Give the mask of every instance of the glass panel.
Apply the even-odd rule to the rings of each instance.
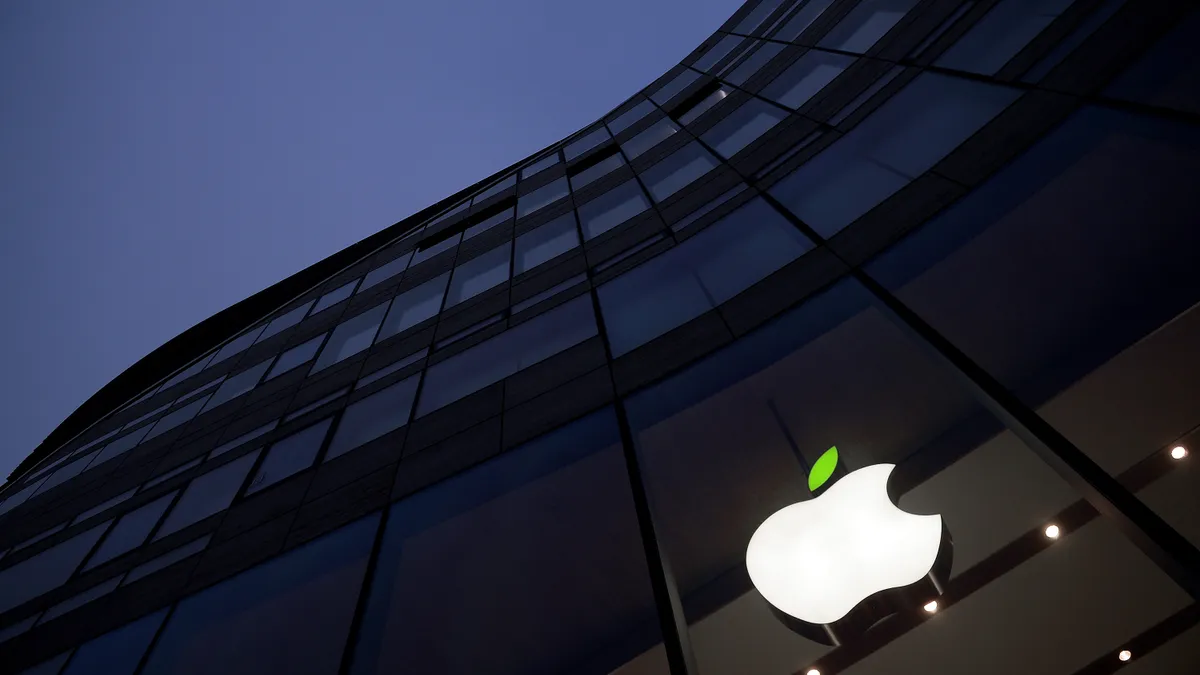
[[[274,484],[311,466],[319,452],[333,418],[327,418],[320,422],[289,436],[271,445],[261,466],[246,491],[248,495]]]
[[[144,427],[127,436],[118,439],[107,446],[101,451],[95,451],[83,457],[58,469],[42,482],[37,494],[44,494],[58,485],[77,476],[82,472],[92,463],[94,459],[99,458],[101,462],[94,462],[97,466],[103,461],[135,446],[149,429]],[[110,452],[110,447],[115,450]]]
[[[285,422],[298,418],[331,402],[350,392],[351,386],[345,386],[319,399],[292,411],[283,416],[282,421]]]
[[[831,49],[862,53],[867,51],[881,38],[916,4],[916,0],[861,0],[861,2],[822,39],[819,46]]]
[[[353,660],[353,675],[400,672],[511,675],[530,673],[667,673],[656,613],[613,412],[608,408],[408,498],[392,507]]]
[[[774,37],[775,39],[793,41],[799,37],[835,0],[810,0],[781,27]]]
[[[307,315],[308,311],[313,305],[315,301],[309,301],[272,320],[265,328],[256,341],[260,342],[285,330],[297,324]]]
[[[450,274],[446,273],[400,294],[393,300],[376,340],[381,341],[437,315],[440,310]]]
[[[660,202],[705,174],[718,165],[718,160],[696,142],[692,142],[643,172],[642,176],[655,200]]]
[[[635,178],[619,185],[579,207],[578,211],[585,238],[590,239],[610,230],[648,209],[651,205]]]
[[[110,530],[99,547],[82,569],[86,570],[121,555],[142,545],[176,495],[177,494],[173,492],[134,510],[122,516]]]
[[[209,366],[215,365],[235,355],[240,353],[255,342],[265,327],[260,325],[255,327],[233,339],[219,350],[209,364]]]
[[[176,467],[144,483],[142,487],[143,492],[191,469],[197,466],[203,462],[204,458],[200,457]]]
[[[700,78],[700,74],[690,69],[686,69],[670,81],[663,85],[656,91],[650,95],[651,100],[663,107],[675,96],[680,93],[690,85]]]
[[[546,169],[559,163],[559,158],[557,152],[535,161],[521,170],[520,174],[522,179],[528,178]]]
[[[110,524],[106,522],[0,571],[0,613],[9,610],[63,584],[72,574]]]
[[[316,372],[347,358],[367,348],[373,343],[375,335],[388,308],[389,302],[384,302],[338,325],[334,330],[313,366],[312,372]]]
[[[515,255],[515,274],[523,273],[576,247],[580,242],[574,213],[569,212],[531,231],[517,237]]]
[[[16,623],[11,624],[0,630],[0,643],[3,643],[28,631],[36,622],[40,618],[40,614],[36,614]],[[29,673],[38,673],[45,672],[40,669],[31,669],[33,670],[22,671],[21,675],[26,675]],[[57,667],[53,670],[48,672],[57,672]]]
[[[754,32],[770,14],[783,4],[783,0],[762,0],[759,4],[736,25],[731,32],[748,34]]]
[[[511,311],[515,314],[574,286],[582,282],[586,281],[586,274],[580,274],[517,303],[514,304]]]
[[[278,357],[263,381],[269,380],[311,360],[317,352],[325,338],[323,334],[286,351]]]
[[[135,621],[84,644],[77,649],[61,675],[133,675],[151,641],[161,625],[167,613],[165,609]]]
[[[51,607],[42,614],[39,623],[43,624],[101,597],[105,596],[117,587],[122,580],[123,576],[117,576],[91,588]]]
[[[211,537],[207,535],[192,542],[179,547],[166,554],[162,555],[132,569],[124,578],[125,586],[139,579],[166,568],[175,563],[197,554],[205,549]]]
[[[475,296],[508,280],[509,276],[512,242],[507,242],[464,263],[454,269],[446,299],[446,307],[451,306]]]
[[[822,236],[831,236],[930,168],[995,116],[1018,96],[1017,91],[966,80],[931,74],[922,74],[845,136],[773,187],[770,192]]]
[[[566,178],[563,177],[518,198],[517,215],[521,217],[528,215],[568,195],[569,190]]]
[[[278,419],[263,426],[241,435],[231,440],[220,445],[209,453],[209,458],[212,459],[253,439],[262,436],[275,428],[278,424]]]
[[[34,482],[17,492],[11,495],[0,504],[0,515],[4,514],[22,504],[30,498],[34,493],[38,491],[48,478],[38,482]]]
[[[822,89],[836,78],[856,60],[852,57],[843,55],[811,50],[794,63],[763,89],[762,95],[779,103],[795,109],[800,108]]]
[[[615,135],[637,122],[654,110],[654,106],[650,101],[643,99],[637,104],[614,119],[608,122],[608,127],[611,133]]]
[[[512,187],[516,184],[516,175],[514,174],[505,178],[477,195],[473,200],[473,204],[480,204],[484,202],[488,199]]]
[[[359,287],[356,292],[360,293],[386,280],[391,279],[397,275],[405,271],[413,254],[412,250],[387,263],[370,271],[364,278],[362,283]]]
[[[415,375],[383,389],[348,406],[343,413],[326,455],[325,462],[407,424],[416,392],[419,375]]]
[[[62,531],[68,526],[68,522],[63,522],[32,537],[22,541],[13,546],[11,551],[16,552]]]
[[[1200,114],[1200,59],[1196,58],[1195,46],[1200,39],[1200,13],[1194,10],[1126,69],[1119,77],[1115,78],[1104,92],[1106,96],[1141,102],[1151,105]],[[1103,15],[1105,6],[1095,11]],[[1118,8],[1120,2],[1109,2]]]
[[[1003,0],[995,6],[937,60],[936,65],[989,75],[994,74],[1071,4],[1074,0]]]
[[[708,71],[728,54],[743,41],[743,38],[731,35],[723,38],[700,57],[697,60],[693,65],[694,68],[701,71]]]
[[[690,108],[677,116],[679,123],[685,125],[689,124],[710,109],[723,100],[731,93],[732,89],[725,85],[721,85],[717,89]]]
[[[510,220],[514,217],[515,211],[515,207],[509,207],[503,211],[487,218],[464,231],[463,236],[464,240],[471,238],[500,224]]]
[[[258,456],[257,450],[192,480],[155,535],[156,540],[221,511],[229,506]]]
[[[356,279],[334,290],[327,293],[320,298],[311,313],[315,314],[344,300],[352,295],[359,280]]]
[[[389,365],[383,367],[371,373],[361,376],[354,386],[355,389],[360,389],[372,383],[390,375],[406,367],[424,359],[430,350],[426,347],[415,353]]]
[[[436,243],[422,250],[417,250],[414,255],[410,266],[414,267],[419,264],[455,247],[460,243],[462,236],[460,232]]]
[[[21,671],[20,675],[58,675],[60,669],[72,652],[66,652],[25,671]]]
[[[426,380],[417,412],[418,417],[461,398],[598,334],[590,299],[585,296],[568,302],[432,366],[427,371]]]
[[[764,42],[761,47],[747,58],[724,78],[735,85],[742,85],[761,69],[764,65],[772,59],[783,49],[784,45],[772,42]]]
[[[610,138],[608,130],[601,126],[566,146],[564,150],[565,156],[568,161],[585,153],[589,150],[597,146]]]
[[[163,391],[176,384],[183,381],[201,371],[206,367],[213,354],[208,354],[195,362],[185,369],[163,383],[159,390]]]
[[[663,118],[635,136],[620,145],[628,158],[632,160],[671,136],[679,130],[678,124],[668,118]]]
[[[445,221],[469,208],[470,204],[470,200],[467,200],[458,204],[434,218],[430,220],[426,226],[427,231],[433,226],[444,221]]]
[[[125,428],[132,429],[142,422],[164,411],[172,406],[175,401],[174,400],[170,400],[157,408],[150,411],[131,421],[126,423]]]
[[[212,396],[205,396],[196,399],[190,403],[166,415],[157,422],[142,440],[147,441],[171,430],[193,419]]]
[[[700,315],[737,294],[812,248],[812,243],[760,198],[748,203],[682,243],[625,274],[599,287],[598,293],[614,358]]]
[[[570,177],[570,182],[573,190],[577,191],[582,187],[618,168],[624,165],[625,162],[620,153],[614,153],[606,158],[579,172]]]
[[[693,224],[703,217],[742,192],[748,188],[747,184],[742,183],[732,188],[679,221],[671,225],[671,229],[677,232],[681,231]]]
[[[730,158],[785,118],[784,112],[758,99],[751,99],[718,123],[703,135],[703,139],[719,153],[726,158]]]
[[[229,377],[206,403],[200,412],[207,411],[250,391],[256,386],[264,373],[271,364],[271,359],[267,359],[246,370]]]
[[[137,489],[135,488],[103,502],[80,514],[73,519],[72,525],[80,523],[117,505],[125,501],[136,493]]]

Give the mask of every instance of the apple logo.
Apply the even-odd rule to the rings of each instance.
[[[899,509],[889,491],[889,480],[896,465],[878,464],[862,468],[829,483],[838,462],[837,447],[832,447],[818,459],[809,475],[809,487],[815,498],[787,506],[768,517],[754,532],[747,547],[746,564],[751,581],[767,601],[776,616],[793,631],[821,643],[837,645],[864,632],[880,620],[907,608],[920,607],[941,594],[950,570],[953,546],[940,515],[915,515]]]

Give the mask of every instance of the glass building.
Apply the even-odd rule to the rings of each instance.
[[[1181,0],[751,0],[677,66],[586,129],[207,319],[148,355],[94,395],[27,456],[0,494],[0,673],[143,675],[207,673],[761,675],[908,673],[1200,673],[1200,477],[1188,450],[1200,447],[1200,275],[1192,268],[1200,242],[1200,10]],[[769,514],[809,498],[808,468],[830,446],[840,448],[844,471],[890,462],[897,505],[913,514],[940,514],[953,540],[953,566],[944,587],[835,646],[805,639],[780,623],[746,573],[746,542]]]

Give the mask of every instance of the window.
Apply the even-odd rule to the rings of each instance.
[[[894,26],[916,4],[916,0],[863,0],[830,31],[819,43],[821,47],[852,52],[863,53],[867,51]]]
[[[649,100],[642,99],[639,103],[634,106],[614,119],[608,122],[608,128],[614,136],[637,122],[654,110],[653,104]]]
[[[300,417],[329,403],[343,396],[349,392],[351,388],[350,386],[345,386],[316,400],[289,412],[281,418],[283,423]]]
[[[757,30],[765,19],[782,4],[783,0],[761,0],[761,2],[735,26],[731,32],[740,33],[752,33]]]
[[[166,616],[167,610],[163,609],[85,643],[77,649],[61,675],[133,675],[147,648]]]
[[[764,88],[762,92],[763,96],[794,109],[798,109],[837,77],[856,60],[852,57],[815,50],[810,50]]]
[[[650,99],[661,106],[666,105],[671,99],[700,78],[699,73],[690,69],[684,69],[682,72],[670,81],[660,87],[657,91],[650,95]]]
[[[368,272],[356,292],[360,293],[405,271],[414,252],[410,251]]]
[[[642,176],[655,200],[660,202],[718,166],[718,160],[696,142],[692,142],[643,172]]]
[[[316,372],[358,353],[371,345],[389,304],[385,302],[339,324],[334,330],[313,366],[312,372]]]
[[[415,252],[410,266],[413,267],[442,253],[451,250],[459,244],[462,238],[461,232],[453,235],[435,243],[424,249],[419,249]]]
[[[726,85],[720,85],[719,87],[687,110],[678,115],[678,120],[681,124],[686,125],[698,118],[704,113],[726,98],[732,90]]]
[[[312,465],[320,449],[331,423],[331,417],[274,443],[270,447],[257,473],[247,489],[247,496],[276,483],[307,468]]]
[[[568,195],[569,191],[566,178],[562,177],[557,179],[552,182],[518,198],[517,217],[524,217]]]
[[[619,185],[579,207],[579,215],[585,238],[590,239],[610,230],[648,209],[650,204],[644,193],[636,180],[632,179]]]
[[[429,349],[426,347],[417,352],[368,374],[361,376],[355,384],[354,389],[360,389],[374,382],[384,378],[408,366],[423,360],[428,355]]]
[[[45,539],[64,530],[68,526],[68,522],[63,522],[46,530],[30,538],[24,540],[14,545],[11,549],[12,553],[18,551]]]
[[[774,37],[774,39],[792,41],[799,37],[835,0],[809,0],[806,4],[781,27]]]
[[[521,178],[526,179],[546,169],[559,163],[559,155],[555,152],[531,163],[521,170]]]
[[[415,375],[357,401],[345,409],[329,447],[325,461],[332,459],[407,424],[416,392],[419,375]]]
[[[379,333],[378,340],[382,341],[439,314],[450,273],[446,273],[398,295],[392,302]]]
[[[336,289],[326,293],[320,297],[312,311],[315,314],[344,300],[352,295],[359,280],[356,279]]]
[[[449,209],[441,214],[431,219],[425,227],[427,231],[437,224],[447,220],[469,208],[470,204],[470,200],[466,200]]]
[[[936,65],[990,75],[994,74],[1068,7],[1072,4],[1073,0],[1003,0],[996,5],[936,61]]]
[[[43,662],[29,669],[23,671],[17,675],[58,675],[61,668],[71,654],[69,651]],[[21,623],[26,623],[33,624],[31,619]]]
[[[515,245],[515,274],[523,273],[572,249],[579,245],[579,237],[573,212],[569,212],[531,231],[517,237]]]
[[[165,390],[187,379],[203,370],[211,359],[212,354],[208,354],[198,360],[185,369],[169,379],[159,388],[159,392]]]
[[[571,176],[570,181],[572,189],[576,191],[593,181],[624,165],[624,160],[618,151],[614,153],[594,164]]]
[[[232,501],[254,463],[259,451],[255,451],[200,476],[191,481],[154,536],[156,540],[226,509]]]
[[[270,321],[255,342],[260,342],[281,332],[297,324],[307,315],[308,311],[313,305],[315,301],[309,301]]]
[[[209,453],[209,459],[215,458],[226,452],[263,435],[274,429],[278,424],[278,419],[265,425],[248,432],[218,446]]]
[[[43,551],[0,572],[0,612],[7,611],[63,584],[72,574],[110,524],[106,522]]]
[[[72,525],[80,523],[117,505],[124,502],[135,494],[138,489],[135,488],[107,500],[85,511],[74,518],[71,523]]]
[[[703,139],[719,153],[726,158],[730,158],[779,123],[786,116],[782,111],[758,99],[751,99],[725,118],[704,134]]]
[[[481,204],[490,198],[500,193],[513,187],[516,183],[516,175],[512,174],[476,195],[472,202],[474,204]]]
[[[125,585],[165,568],[177,562],[203,551],[209,542],[211,535],[207,535],[155,558],[132,569],[124,578]]]
[[[630,160],[632,160],[671,136],[679,130],[678,125],[668,118],[663,118],[635,136],[621,144],[622,149]]]
[[[475,296],[508,280],[509,276],[511,251],[512,245],[510,241],[461,264],[454,269],[450,283],[445,306],[451,306]]]
[[[99,458],[101,462],[94,462],[97,466],[102,462],[133,447],[138,443],[149,427],[143,427],[128,436],[115,440],[101,451],[95,451],[58,469],[42,482],[37,494],[43,494],[60,484],[75,477],[84,471],[95,459]],[[109,448],[115,449],[110,453]]]
[[[610,136],[606,128],[600,126],[583,136],[567,145],[564,149],[565,156],[568,161],[585,153],[595,147],[608,140]]]
[[[793,212],[823,236],[831,236],[930,168],[996,115],[1017,97],[1015,90],[932,74],[920,76],[845,136],[774,186],[770,192]]]
[[[397,503],[391,508],[353,657],[355,675],[403,672],[459,675],[537,673],[667,673],[666,664],[623,667],[662,641],[613,410],[608,408],[519,447]]]
[[[252,367],[228,378],[207,402],[201,412],[207,411],[250,391],[255,387],[272,362],[270,358]]]
[[[500,224],[512,219],[515,213],[515,207],[510,207],[481,221],[465,230],[463,234],[463,240],[469,239]]]
[[[52,606],[44,612],[38,620],[39,626],[49,621],[108,594],[118,586],[122,580],[123,574],[88,589]]]
[[[693,67],[698,70],[703,71],[708,71],[737,47],[744,39],[737,36],[728,35],[723,38],[694,62]]]
[[[183,673],[220,673],[228,675],[254,675],[262,673],[289,673],[297,675],[324,675],[338,671],[380,516],[374,513],[180,601],[151,650],[141,675],[177,675]]]
[[[175,401],[174,400],[170,400],[157,408],[152,410],[125,424],[125,429],[132,429],[138,426],[143,421],[155,416],[171,407]]]
[[[741,183],[710,201],[682,219],[672,224],[671,229],[677,232],[680,232],[693,224],[703,217],[742,192],[749,187],[744,183]]]
[[[143,442],[148,441],[181,425],[193,419],[204,406],[211,396],[205,396],[195,399],[190,403],[173,411],[162,417],[144,437]]]
[[[580,274],[564,281],[519,302],[514,304],[511,311],[515,314],[533,306],[540,302],[556,295],[582,282],[585,282],[587,278],[586,274]]]
[[[724,78],[735,85],[742,85],[752,77],[761,68],[778,54],[783,49],[783,45],[773,42],[764,42],[761,46]]]
[[[598,288],[598,294],[614,356],[619,356],[696,317],[731,298],[810,249],[813,245],[760,197],[748,203],[672,249]]]
[[[266,375],[264,381],[283,374],[300,365],[306,363],[315,356],[325,338],[324,333],[284,352],[277,358]]]
[[[417,416],[423,415],[485,387],[597,334],[597,329],[590,298],[582,297],[568,302],[432,366],[427,370],[426,381],[418,407]]]
[[[233,339],[218,350],[209,365],[210,366],[220,363],[229,358],[241,352],[254,343],[265,327],[261,325],[255,327]]]
[[[199,457],[176,467],[147,481],[141,488],[144,493],[147,490],[187,471],[201,464],[205,458]]]
[[[87,562],[83,569],[87,570],[141,546],[170,504],[176,493],[171,493],[123,515],[110,530],[97,550]]]

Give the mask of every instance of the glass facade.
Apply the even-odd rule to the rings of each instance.
[[[1200,14],[1186,3],[860,0],[751,0],[683,63],[591,125],[242,304],[220,330],[200,325],[175,340],[176,355],[139,362],[54,433],[0,489],[0,673],[559,673],[708,675],[846,673],[1191,673],[1200,667],[1200,483],[1193,465],[1200,446],[1200,285],[1190,257],[1200,244],[1200,126],[1194,92]],[[781,511],[832,498],[879,464],[887,470],[886,498],[913,517],[939,515],[946,552],[923,580],[858,605],[870,620],[802,627],[773,607],[774,594],[746,566],[750,538]],[[836,592],[857,579],[824,548],[806,547],[802,559],[828,564],[813,587]],[[853,563],[893,568],[904,555],[890,530]],[[825,486],[812,482],[817,461],[835,446],[840,458]],[[805,520],[797,540],[824,523]]]

